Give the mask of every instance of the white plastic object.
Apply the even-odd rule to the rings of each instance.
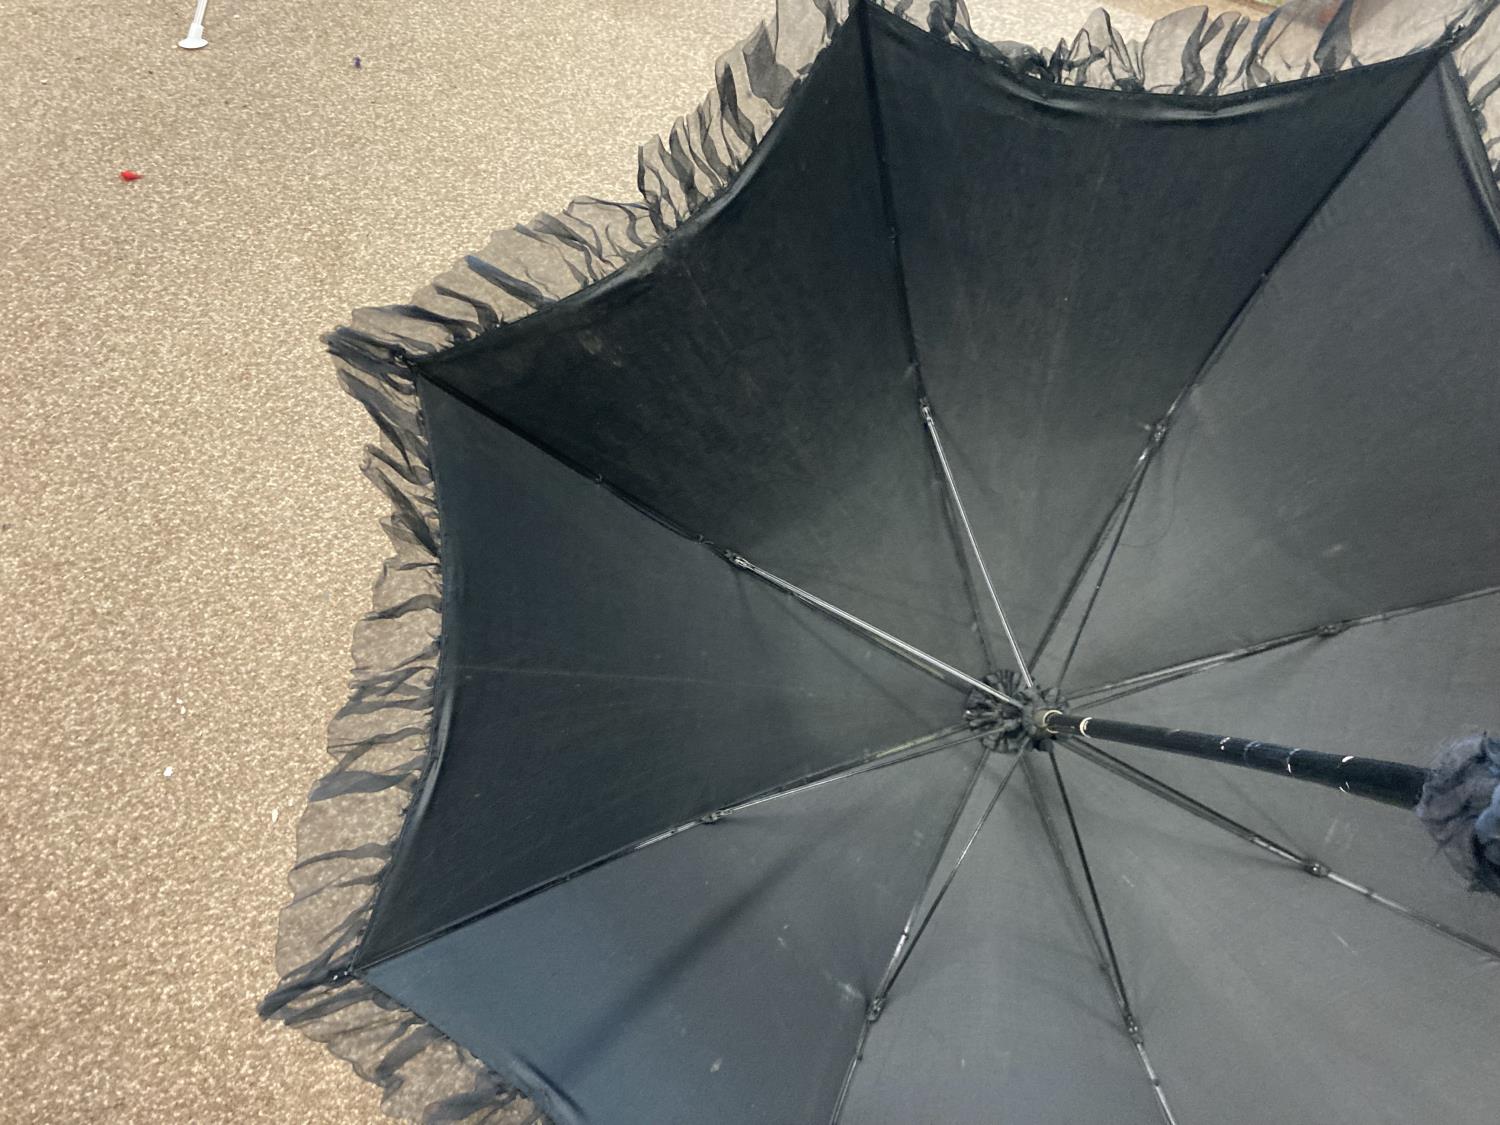
[[[208,45],[203,35],[203,21],[208,0],[198,0],[192,21],[185,37],[177,42],[178,47],[186,49],[198,49]]]

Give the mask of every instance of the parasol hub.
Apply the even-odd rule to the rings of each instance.
[[[970,693],[966,705],[965,718],[971,729],[987,731],[986,745],[993,749],[1016,749],[1023,745],[1038,746],[1054,736],[1042,720],[1050,713],[1060,713],[1065,704],[1058,698],[1055,691],[1042,685],[1026,686],[1013,672],[986,675],[986,682],[1013,697],[1019,706],[995,698],[977,690]]]

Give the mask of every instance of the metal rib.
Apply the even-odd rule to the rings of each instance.
[[[1061,691],[1085,629],[1097,602],[1110,567],[1123,539],[1124,532],[1139,496],[1145,479],[1145,468],[1150,459],[1143,459],[1130,488],[1128,501],[1121,512],[1115,532],[1064,659],[1055,679],[1054,686]]]
[[[968,743],[985,736],[988,732],[973,730],[965,726],[954,726],[882,751],[851,766],[838,767],[805,777],[782,787],[725,807],[698,821],[711,820],[760,806],[774,800],[802,793],[834,782],[892,766],[907,763],[934,753]]]
[[[1176,1119],[1169,1106],[1159,1077],[1147,1053],[1143,1040],[1138,1035],[1134,1041],[1135,1048],[1152,1087],[1161,1113],[1166,1125],[1177,1125]]]
[[[1083,875],[1093,906],[1126,1026],[1133,1039],[1139,1037],[1139,1028],[1129,1001],[1122,972],[1074,811],[1060,768],[1056,753],[1048,755],[1071,832]]]
[[[1096,954],[1098,967],[1110,984],[1127,1033],[1133,1044],[1149,1081],[1166,1125],[1176,1125],[1176,1121],[1168,1103],[1159,1077],[1146,1051],[1142,1032],[1135,1018],[1124,990],[1123,979],[1110,972],[1112,963],[1118,973],[1118,963],[1112,961],[1113,949],[1111,944],[1108,958],[1092,924],[1066,859],[1049,810],[1023,749],[1022,760],[1033,801],[1042,823],[1046,837],[1057,860],[1064,884],[1083,924],[1084,930]],[[1108,942],[1107,928],[1100,910],[1099,919]],[[1053,767],[1057,769],[1055,751],[1052,757]],[[1078,841],[1076,822],[1070,821],[1071,822]],[[1080,849],[1080,857],[1087,863]]]
[[[1072,702],[1094,707],[1227,663],[1253,656],[1291,644],[1321,636],[1335,636],[1350,628],[1387,621],[1414,613],[1500,593],[1500,586],[1492,586],[1422,603],[1313,627],[1232,650],[1194,659],[1074,693],[1069,697]]]
[[[966,537],[1020,673],[1028,689],[1035,691],[1036,685],[1001,602],[981,551],[961,497],[936,425],[930,403],[924,400],[921,404],[921,413],[946,484]]]
[[[997,688],[962,671],[917,647],[890,634],[856,616],[777,576],[736,554],[727,552],[726,557],[730,563],[755,575],[843,622],[850,625],[903,654],[929,671],[960,682],[968,687],[1014,707],[1021,708],[1020,702]]]
[[[926,756],[963,745],[983,737],[990,732],[956,725],[878,752],[854,763],[828,768],[763,791],[743,800],[721,807],[629,844],[426,933],[370,961],[359,964],[358,969],[363,970],[515,905],[628,856],[702,825],[712,824],[727,816],[779,799],[880,769],[908,763]]]
[[[853,1054],[846,1070],[830,1119],[830,1125],[839,1125],[840,1120],[849,1094],[858,1064],[862,1058],[872,1023],[867,1019],[861,1026]]]
[[[910,919],[902,935],[872,1000],[873,1010],[876,1014],[928,926],[955,880],[959,870],[1005,791],[1020,762],[1023,751],[1019,751],[1013,763],[1002,779],[949,871],[926,913],[908,943],[907,936],[910,931]]]
[[[1100,943],[1063,849],[1051,812],[1046,805],[1026,751],[1021,752],[1022,766],[1034,804],[1050,847],[1058,864],[1063,883],[1083,925],[1083,929],[1094,951],[1098,968],[1110,982],[1112,993],[1114,990],[1105,952]]]
[[[1332,883],[1354,892],[1383,907],[1433,930],[1495,961],[1500,961],[1500,950],[1462,931],[1456,929],[1424,913],[1409,907],[1326,868],[1311,873],[1321,875]]]
[[[1326,865],[1285,845],[1274,842],[1221,812],[1122,760],[1086,740],[1070,738],[1061,741],[1073,752],[1194,815],[1298,867],[1306,873],[1332,882],[1496,961],[1500,961],[1500,949],[1329,869]]]
[[[1138,485],[1166,432],[1166,425],[1174,413],[1183,392],[1168,408],[1166,415],[1152,428],[1149,440],[1132,465],[1131,472],[1094,535],[1067,584],[1046,625],[1033,653],[1033,660],[1039,661],[1092,565],[1117,517]]]
[[[1088,740],[1070,737],[1059,740],[1061,744],[1084,759],[1121,777],[1142,789],[1174,804],[1188,812],[1217,826],[1244,840],[1298,866],[1304,866],[1311,862],[1309,858],[1265,837],[1239,822],[1112,754]]]

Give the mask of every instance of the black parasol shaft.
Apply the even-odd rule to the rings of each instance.
[[[1429,770],[1405,763],[1295,748],[1269,742],[1083,716],[1052,710],[1041,713],[1038,726],[1053,735],[1086,735],[1091,738],[1164,751],[1289,776],[1410,810],[1418,804]]]

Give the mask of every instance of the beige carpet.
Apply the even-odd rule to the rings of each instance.
[[[495,228],[585,193],[624,197],[632,190],[634,147],[707,91],[714,55],[746,32],[772,0],[611,0],[517,3],[506,0],[264,2],[209,0],[206,51],[179,51],[193,0],[78,5],[52,0],[0,0],[0,370],[0,575],[6,643],[0,723],[7,789],[0,814],[0,964],[7,970],[0,1013],[0,1120],[23,1122],[355,1122],[380,1120],[375,1092],[314,1044],[256,1021],[253,1005],[274,980],[270,957],[299,805],[323,766],[323,724],[343,698],[349,634],[386,547],[376,524],[385,505],[356,472],[369,424],[336,387],[317,338],[356,305],[397,301]],[[982,34],[1051,43],[1083,22],[1085,1],[971,3]],[[1166,5],[1141,0],[1125,8],[1157,16]],[[1148,20],[1124,14],[1121,29],[1139,34]]]

